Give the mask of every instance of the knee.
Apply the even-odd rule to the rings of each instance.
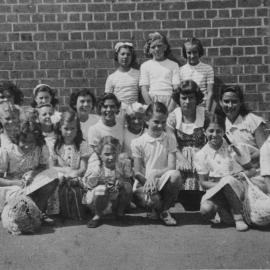
[[[200,213],[204,216],[210,219],[214,218],[215,215],[217,211],[217,207],[212,201],[208,200],[204,201],[201,205],[200,209]]]
[[[169,183],[170,181],[170,184],[174,186],[174,187],[182,185],[181,184],[182,180],[181,176],[180,171],[176,170],[173,170],[171,173]]]

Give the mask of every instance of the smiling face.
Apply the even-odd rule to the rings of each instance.
[[[53,113],[53,108],[48,106],[44,106],[46,107],[42,107],[38,109],[38,116],[40,124],[49,126],[52,125],[51,116],[52,116],[54,112]]]
[[[187,59],[188,64],[192,65],[196,65],[198,64],[200,59],[198,47],[195,45],[190,43],[190,42],[186,42],[184,46],[185,46]]]
[[[147,121],[148,127],[148,131],[149,135],[156,138],[160,136],[165,129],[166,127],[167,115],[162,113],[156,112],[154,112],[151,118]]]
[[[236,93],[232,92],[225,92],[223,95],[221,100],[220,101],[220,105],[227,118],[233,123],[235,121],[239,114],[241,105],[241,102],[239,98]]]
[[[223,142],[223,139],[224,131],[222,127],[215,123],[210,123],[207,129],[206,130],[206,134],[205,132],[208,142],[209,146],[216,150],[220,148]]]
[[[93,108],[93,101],[90,95],[85,95],[87,96],[78,96],[76,104],[76,110],[78,114],[79,115],[88,116],[92,110]]]
[[[36,144],[35,136],[31,133],[29,133],[25,136],[21,136],[19,137],[19,141],[18,145],[21,151],[25,154],[29,153],[30,152],[35,148]]]
[[[167,45],[161,40],[163,39],[156,39],[150,44],[150,48],[149,52],[153,57],[154,60],[159,61],[163,61],[165,58],[165,52],[167,49]]]
[[[118,111],[117,105],[116,105],[114,100],[112,99],[106,99],[103,104],[101,108],[101,118],[104,125],[110,126],[114,126],[116,123],[116,115]]]
[[[37,104],[37,106],[48,103],[50,104],[52,99],[52,98],[49,92],[47,91],[40,91],[40,93],[39,91],[35,97],[35,100]]]
[[[185,94],[180,93],[179,99],[179,103],[182,111],[185,112],[193,112],[196,110],[197,100],[196,102],[196,97],[195,93],[191,93]]]
[[[64,140],[64,143],[68,145],[69,144],[73,144],[75,138],[77,133],[77,122],[78,121],[74,120],[69,122],[66,121],[62,124],[61,129],[61,133]]]
[[[137,112],[127,116],[127,120],[128,128],[129,131],[135,134],[139,134],[142,130],[144,123],[144,114],[142,113]]]
[[[121,47],[118,52],[117,56],[117,60],[121,68],[122,67],[124,69],[129,69],[131,64],[132,59],[132,55],[130,49],[125,47]]]
[[[100,155],[101,160],[105,168],[111,169],[111,170],[115,169],[117,154],[116,150],[113,146],[109,144],[105,144],[103,147],[103,148]]]

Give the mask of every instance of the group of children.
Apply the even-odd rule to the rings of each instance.
[[[117,219],[124,222],[126,211],[133,205],[146,209],[148,219],[161,220],[166,226],[174,226],[178,223],[169,211],[178,198],[179,192],[185,184],[186,179],[180,167],[184,164],[178,157],[182,155],[181,141],[176,138],[173,129],[172,115],[180,105],[184,114],[185,106],[193,102],[195,107],[199,104],[210,112],[201,114],[202,121],[198,127],[202,138],[200,146],[190,153],[189,161],[193,174],[199,177],[196,185],[205,193],[201,200],[200,212],[214,222],[234,223],[237,230],[244,231],[249,229],[242,212],[242,203],[247,186],[243,178],[256,176],[259,172],[252,162],[254,157],[246,147],[231,142],[226,135],[229,116],[237,111],[236,119],[244,100],[232,90],[225,91],[227,99],[222,96],[219,102],[227,105],[222,107],[224,115],[213,113],[213,89],[214,79],[213,68],[199,61],[204,52],[201,42],[195,38],[190,39],[184,43],[183,54],[188,63],[179,69],[177,62],[168,59],[172,56],[166,36],[157,32],[150,34],[145,46],[145,53],[152,58],[141,65],[140,72],[137,68],[136,57],[133,44],[128,42],[118,42],[115,47],[115,59],[118,64],[118,69],[108,77],[105,86],[105,92],[96,102],[96,97],[86,88],[72,94],[70,98],[70,108],[61,113],[54,108],[57,103],[56,94],[50,86],[45,84],[37,85],[33,91],[32,109],[22,107],[22,94],[13,83],[3,83],[0,87],[0,110],[1,134],[0,167],[2,175],[0,179],[0,204],[1,209],[19,195],[28,195],[41,211],[43,222],[53,224],[52,215],[58,214],[81,219],[83,206],[91,210],[92,218],[88,221],[87,226],[93,228],[100,226],[106,213],[113,213]],[[257,185],[266,194],[270,193],[269,150],[269,138],[261,148],[261,174],[263,178],[254,178]],[[175,94],[180,88],[189,85],[191,91],[198,88],[199,94],[191,92]],[[146,104],[138,103],[140,92]],[[242,125],[241,131],[253,133]],[[199,139],[197,135],[189,138],[190,141]],[[48,177],[40,178],[41,173]],[[186,128],[192,123],[187,123]]]

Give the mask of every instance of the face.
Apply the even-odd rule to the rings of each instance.
[[[63,137],[65,144],[71,144],[73,143],[77,133],[77,123],[74,119],[74,121],[68,122],[64,122],[61,127],[61,133]]]
[[[14,96],[11,95],[9,91],[5,90],[1,93],[0,94],[0,102],[4,101],[9,102],[12,104],[14,104]]]
[[[144,114],[138,112],[128,116],[128,128],[131,132],[138,133],[142,130],[144,122]]]
[[[117,154],[116,151],[113,146],[112,146],[108,144],[106,146],[105,144],[100,155],[100,157],[105,168],[114,169],[115,169],[115,166]]]
[[[180,94],[179,100],[182,111],[187,111],[196,110],[196,104],[197,106],[196,97],[195,93],[191,93],[189,94]]]
[[[199,56],[199,52],[197,46],[190,43],[186,43],[185,46],[187,58],[187,62],[191,65],[197,65],[199,62],[200,57]]]
[[[153,137],[159,137],[162,133],[165,130],[166,126],[167,115],[162,113],[154,112],[150,120],[147,121],[149,134]]]
[[[38,92],[35,98],[35,100],[37,104],[37,106],[44,104],[51,103],[51,96],[49,92],[45,91],[40,91],[42,92]]]
[[[78,114],[89,115],[93,108],[93,101],[90,95],[85,95],[87,96],[78,96],[76,105],[76,109]]]
[[[167,49],[167,45],[163,43],[163,41],[159,39],[154,41],[153,41],[150,46],[150,50],[149,51],[150,53],[156,61],[160,61],[164,60],[165,56],[164,57],[165,52]]]
[[[118,62],[121,67],[125,68],[129,68],[132,60],[132,56],[131,52],[129,48],[125,48],[124,47],[120,48],[120,49],[118,53]]]
[[[38,109],[38,115],[40,124],[47,125],[49,126],[52,125],[51,117],[53,114],[53,108],[51,107],[43,107]]]
[[[232,92],[225,92],[220,101],[220,105],[223,111],[226,115],[226,117],[232,121],[234,121],[238,116],[240,111],[241,103],[240,99],[239,98],[236,93]]]
[[[101,114],[102,120],[104,124],[109,126],[113,126],[116,122],[115,118],[118,111],[118,109],[116,105],[114,100],[110,99],[106,99],[102,107],[101,108]]]
[[[20,137],[18,146],[20,147],[21,151],[25,154],[30,152],[35,148],[36,144],[35,138],[33,134],[29,133],[26,137]]]
[[[206,135],[208,142],[211,147],[215,149],[219,149],[221,146],[223,142],[223,138],[224,132],[223,128],[218,125],[219,124],[214,123],[210,123],[210,124],[206,130]]]

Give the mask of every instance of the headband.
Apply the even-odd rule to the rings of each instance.
[[[131,104],[127,107],[126,112],[127,115],[131,115],[135,113],[145,113],[146,110],[148,106],[146,105],[144,105],[138,102],[134,102],[136,103]]]
[[[36,93],[40,87],[46,87],[51,89],[52,90],[50,86],[46,84],[38,84],[33,90],[33,95],[36,96]]]
[[[117,52],[118,52],[120,48],[120,47],[125,46],[127,46],[133,48],[133,44],[129,42],[120,42],[116,43],[116,44],[114,48],[116,53]]]

